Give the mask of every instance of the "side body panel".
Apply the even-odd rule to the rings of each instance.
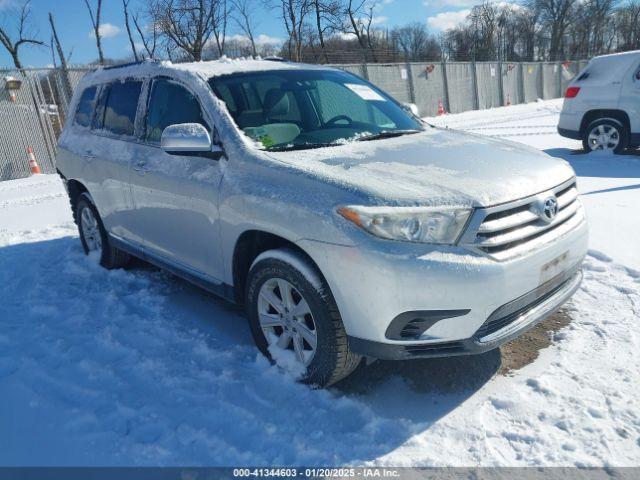
[[[208,277],[219,279],[223,276],[220,255],[220,238],[218,216],[218,201],[219,187],[223,172],[219,162],[203,157],[180,156],[167,154],[158,146],[139,144],[133,145],[134,159],[131,175],[131,189],[135,207],[134,235],[144,240],[145,254],[158,256],[179,266],[184,266]]]
[[[630,119],[631,133],[634,138],[635,143],[640,144],[640,53],[637,60],[625,76],[621,93],[620,107],[628,113]]]
[[[66,178],[78,180],[86,187],[97,207],[107,230],[122,237],[128,237],[128,223],[133,205],[130,194],[129,183],[129,171],[131,159],[130,141],[111,137],[85,127],[77,126],[70,121],[60,139],[57,160],[58,169]]]

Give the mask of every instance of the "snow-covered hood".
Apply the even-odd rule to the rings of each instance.
[[[568,163],[551,157],[535,149],[511,142],[487,138],[451,130],[428,128],[426,132],[391,139],[349,143],[341,146],[309,150],[284,152],[268,152],[270,157],[298,169],[367,196],[375,204],[482,206],[489,206],[514,200],[550,189],[576,175]]]

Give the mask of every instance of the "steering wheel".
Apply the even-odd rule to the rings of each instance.
[[[353,124],[353,121],[349,116],[345,115],[337,115],[332,118],[326,122],[325,121],[325,126],[331,126],[342,120],[346,121],[349,125]]]

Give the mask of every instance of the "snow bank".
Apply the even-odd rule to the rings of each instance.
[[[433,465],[496,465],[631,466],[640,464],[640,276],[635,215],[640,199],[640,162],[634,157],[599,158],[571,155],[571,146],[550,134],[521,137],[570,160],[578,172],[596,243],[586,262],[584,284],[567,308],[572,324],[554,334],[553,344],[529,365],[506,376],[495,376],[500,360],[496,351],[478,357],[395,363],[377,362],[330,391],[313,390],[296,383],[257,353],[244,318],[238,310],[169,275],[143,265],[124,271],[105,271],[83,255],[59,178],[47,175],[0,183],[0,408],[0,465],[330,465],[363,464],[420,466]],[[517,133],[524,122],[534,133],[554,117],[548,102],[521,110],[519,122],[495,120],[492,132]],[[514,114],[510,109],[487,112],[466,125]],[[464,118],[445,118],[464,127]]]

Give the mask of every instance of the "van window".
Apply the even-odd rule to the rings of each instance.
[[[127,81],[123,82],[117,82],[110,85],[105,101],[103,128],[115,134],[131,136],[134,134],[134,127],[138,101],[142,85],[142,81]]]
[[[85,89],[81,96],[76,110],[74,122],[78,125],[86,127],[90,126],[91,121],[96,90],[96,85]]]
[[[156,79],[153,83],[151,93],[149,97],[145,134],[145,140],[154,143],[159,143],[164,129],[170,125],[184,123],[197,123],[201,124],[211,131],[204,120],[199,102],[195,96],[177,82],[166,79]]]

